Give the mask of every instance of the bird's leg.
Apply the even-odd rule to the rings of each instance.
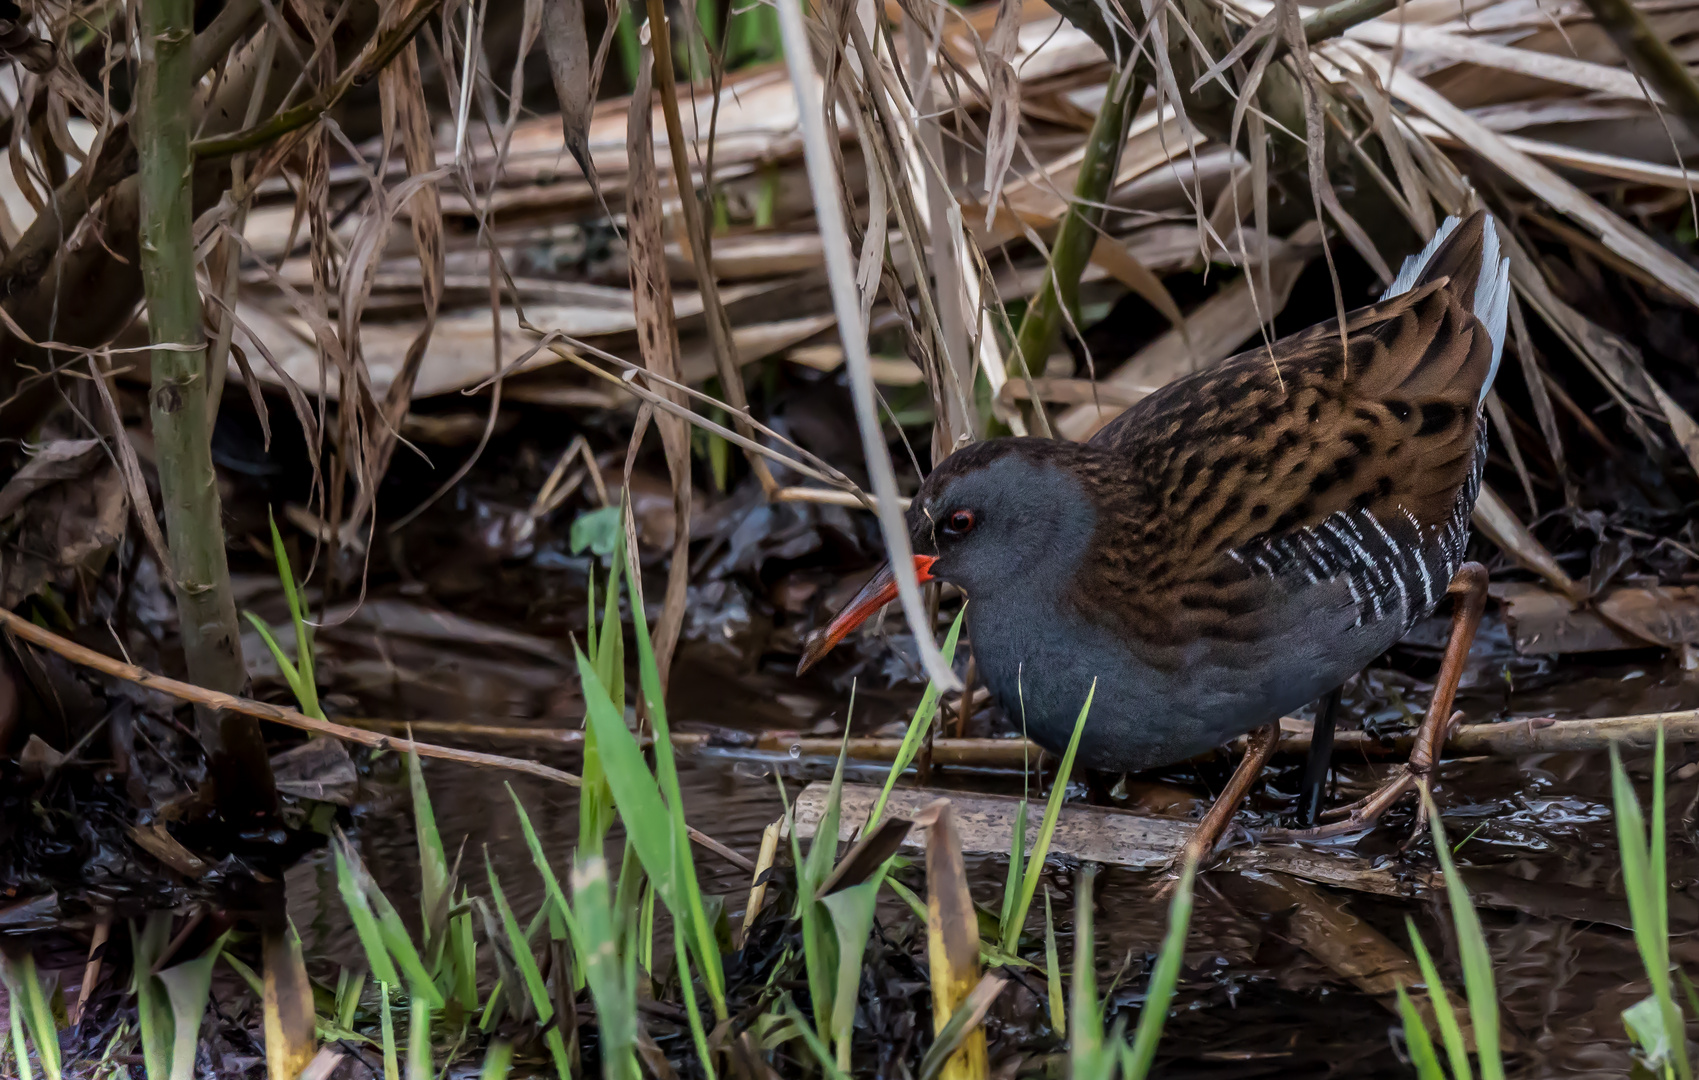
[[[1450,636],[1432,698],[1407,764],[1342,820],[1318,828],[1279,834],[1284,838],[1316,839],[1355,832],[1374,822],[1418,785],[1426,791],[1432,771],[1439,760],[1446,735],[1462,714],[1453,712],[1452,707],[1470,647],[1484,611],[1488,576],[1482,564],[1470,562],[1462,565],[1447,590],[1455,596]]]
[[[1331,767],[1331,758],[1338,712],[1341,703],[1342,687],[1337,687],[1322,698],[1316,713],[1303,779],[1299,794],[1297,815],[1300,826],[1309,827],[1316,825],[1321,808]]]
[[[1224,789],[1201,820],[1182,851],[1179,862],[1183,865],[1188,862],[1201,866],[1214,849],[1238,808],[1272,755],[1279,741],[1281,725],[1276,721],[1252,733],[1248,740],[1246,753]]]

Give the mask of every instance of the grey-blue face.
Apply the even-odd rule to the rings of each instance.
[[[929,475],[907,516],[916,553],[936,554],[931,576],[959,586],[976,600],[1066,580],[1087,548],[1096,517],[1078,481],[1055,461],[1054,454],[1034,452],[1037,440],[999,439],[975,444],[952,455]]]

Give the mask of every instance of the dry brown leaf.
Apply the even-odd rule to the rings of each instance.
[[[542,32],[550,71],[560,108],[561,122],[565,144],[593,186],[598,181],[589,148],[589,136],[592,107],[591,66],[582,0],[543,0]]]
[[[410,42],[379,75],[385,160],[398,128],[408,175],[415,182],[410,192],[397,192],[379,203],[391,217],[397,208],[406,207],[420,270],[420,286],[425,308],[422,324],[405,352],[400,368],[368,423],[368,474],[375,479],[385,475],[398,438],[398,428],[410,405],[414,386],[437,323],[444,285],[445,264],[440,194],[436,180],[422,180],[436,170],[435,149],[416,45]],[[352,520],[362,520],[376,494],[376,483],[364,487]],[[381,25],[391,26],[400,22],[402,3],[388,4]],[[385,221],[379,248],[386,244],[390,228]]]
[[[631,101],[627,143],[630,162],[627,196],[627,244],[641,358],[645,367],[669,380],[678,379],[679,347],[666,257],[664,223],[651,129],[653,82],[653,57],[645,52]],[[681,418],[663,412],[655,418],[666,453],[673,488],[676,525],[663,608],[654,636],[655,657],[663,688],[668,680],[670,665],[683,624],[688,587],[691,479],[689,435]],[[682,395],[664,384],[656,389],[674,404],[683,405]],[[635,451],[646,425],[641,419],[632,438],[631,451]],[[651,409],[646,405],[642,417],[646,419]]]
[[[1546,166],[1511,146],[1504,137],[1481,124],[1432,88],[1402,70],[1393,71],[1387,59],[1358,44],[1348,42],[1336,46],[1375,71],[1392,93],[1467,144],[1472,150],[1508,173],[1515,181],[1559,211],[1588,227],[1612,250],[1644,268],[1664,282],[1670,290],[1699,307],[1699,272],[1665,249]]]
[[[986,229],[991,228],[991,216],[997,205],[1005,176],[1013,159],[1021,112],[1021,89],[1018,77],[1011,61],[1016,47],[1021,11],[1020,0],[1000,0],[994,29],[981,60],[985,68],[986,88],[991,100],[991,110],[986,134],[984,186],[987,210]]]
[[[92,355],[88,360],[93,382],[100,398],[119,465],[119,470],[132,510],[157,561],[159,571],[168,582],[174,583],[171,569],[175,564],[169,556],[165,539],[160,529],[135,450],[125,431],[122,418],[107,382],[107,375]]]
[[[1586,587],[1570,578],[1548,551],[1504,503],[1489,485],[1482,485],[1472,517],[1474,526],[1522,567],[1542,577],[1561,593],[1578,603],[1586,598]]]

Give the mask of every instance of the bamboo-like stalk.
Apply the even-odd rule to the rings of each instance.
[[[1072,203],[1055,236],[1046,273],[1021,322],[1015,346],[1006,363],[1010,380],[1026,380],[1043,374],[1048,354],[1056,339],[1064,311],[1077,323],[1079,281],[1100,233],[1106,203],[1144,84],[1136,73],[1136,62],[1130,61],[1116,73],[1088,137],[1076,181]],[[1048,425],[1042,422],[1042,404],[1026,400],[1020,405],[1029,429],[1048,431]]]
[[[198,685],[230,693],[240,692],[246,680],[234,600],[231,592],[218,494],[211,455],[207,409],[206,353],[194,259],[190,152],[193,10],[190,0],[151,0],[141,6],[141,74],[136,110],[139,156],[140,262],[153,344],[151,413],[182,641],[189,678]],[[197,707],[197,729],[210,760],[219,808],[228,819],[276,812],[276,794],[262,736],[255,720],[233,713]]]
[[[1606,31],[1635,72],[1649,82],[1670,106],[1680,114],[1690,133],[1699,135],[1699,84],[1682,61],[1653,29],[1644,16],[1629,0],[1586,0],[1587,5],[1602,28]]]

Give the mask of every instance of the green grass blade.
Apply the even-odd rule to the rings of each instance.
[[[673,851],[676,876],[688,917],[688,929],[718,1020],[727,1016],[723,967],[717,942],[706,913],[695,868],[684,810],[684,803],[657,664],[646,619],[633,617],[639,658],[640,687],[654,734],[654,776],[669,811],[671,823],[670,844]],[[633,591],[630,598],[635,607],[638,599]],[[686,915],[674,910],[675,919]]]
[[[243,614],[259,634],[266,645],[297,702],[302,708],[302,712],[310,716],[315,715],[307,709],[309,695],[299,670],[283,651],[267,624],[251,611],[244,611]]]
[[[1652,802],[1648,862],[1649,890],[1654,899],[1655,909],[1652,933],[1661,965],[1662,976],[1658,981],[1657,997],[1666,1028],[1672,1035],[1670,1042],[1672,1059],[1678,1076],[1683,1080],[1693,1080],[1693,1070],[1687,1051],[1684,1020],[1674,994],[1670,975],[1666,812],[1666,750],[1664,728],[1660,725],[1655,738]]]
[[[624,708],[623,669],[623,633],[618,606],[618,584],[624,549],[623,530],[620,530],[615,556],[610,565],[605,598],[606,607],[598,632],[593,607],[591,613],[590,657],[601,688],[623,719]],[[606,782],[599,743],[594,728],[586,720],[582,758],[580,804],[580,850],[600,852],[613,817],[612,797]]]
[[[621,573],[627,558],[624,531],[620,530],[609,572],[601,630],[601,640],[597,657],[597,672],[611,699],[618,704],[623,715],[625,696],[624,638],[619,606]],[[640,610],[634,613],[634,621],[643,618]]]
[[[580,650],[577,659],[583,687],[589,728],[594,731],[601,754],[605,778],[626,828],[630,851],[635,853],[676,919],[689,918],[681,907],[676,864],[671,841],[672,817],[661,798],[655,778],[649,771],[640,746],[594,670]]]
[[[194,1080],[196,1051],[202,1019],[205,1013],[212,982],[213,968],[230,934],[226,930],[202,956],[159,972],[157,978],[166,989],[173,1017],[174,1036],[171,1080]]]
[[[1416,1067],[1419,1080],[1446,1080],[1432,1041],[1422,1018],[1403,986],[1399,984],[1396,988],[1398,1008],[1402,1021],[1407,1049],[1412,1063]]]
[[[304,713],[318,719],[325,719],[317,695],[311,630],[306,621],[304,608],[281,535],[273,515],[268,511],[275,558],[297,641],[297,660],[300,686],[295,691]]]
[[[614,896],[613,912],[615,933],[620,955],[628,961],[631,978],[636,978],[636,966],[641,959],[642,947],[642,902],[645,895],[653,892],[653,887],[646,875],[640,858],[627,857],[622,860]],[[628,841],[626,851],[628,856],[634,854]]]
[[[1684,993],[1688,1007],[1695,1015],[1699,1015],[1699,991],[1685,973],[1677,969],[1676,974]]]
[[[10,1005],[8,1009],[15,1057],[21,1076],[31,1075],[25,1033],[34,1045],[43,1071],[50,1080],[60,1080],[60,1060],[58,1036],[51,1009],[41,988],[33,954],[25,952],[20,960],[14,961],[0,953],[0,982],[6,987]]]
[[[836,1049],[838,1067],[846,1071],[851,1067],[850,1054],[862,964],[875,914],[878,894],[885,873],[882,867],[867,881],[853,887],[835,892],[822,899],[836,931],[837,949],[837,973],[830,1024],[831,1040]]]
[[[611,886],[605,861],[600,855],[581,852],[574,859],[572,884],[576,915],[585,935],[584,959],[585,975],[596,1010],[598,1033],[606,1080],[638,1080],[639,1074],[635,1051],[636,1013],[635,987],[627,982],[616,950],[611,908]]]
[[[1058,1033],[1066,1032],[1066,1008],[1050,895],[1048,888],[1045,892],[1045,944],[1049,1018],[1053,1029]]]
[[[889,768],[880,794],[863,829],[865,835],[880,821],[885,806],[897,780],[910,765],[922,746],[927,732],[938,712],[940,690],[935,683],[929,682],[905,732],[897,753]],[[966,607],[965,603],[958,613],[947,635],[942,654],[946,664],[952,663],[964,618]]]
[[[595,573],[595,564],[592,560],[588,571],[586,589],[587,622],[586,635],[586,650],[593,663],[596,663],[599,649],[599,640],[597,630]]]
[[[1029,801],[1023,798],[1016,810],[1002,904],[999,915],[999,940],[1006,940],[1014,909],[1022,891],[1026,835],[1029,810]],[[1048,892],[1045,898],[1048,904]]]
[[[1187,863],[1170,902],[1166,935],[1152,975],[1131,1048],[1125,1052],[1123,1059],[1123,1080],[1144,1080],[1151,1066],[1172,999],[1184,953],[1193,904],[1193,889],[1196,867]]]
[[[690,949],[675,949],[675,958],[678,964],[681,989],[693,1042],[706,1077],[710,1080],[717,1080],[717,1073],[714,1064],[714,1056],[710,1050],[707,1031],[704,1025],[693,982],[693,976],[689,961]]]
[[[1406,922],[1414,955],[1420,968],[1434,1015],[1455,1080],[1470,1080],[1472,1072],[1466,1041],[1435,963],[1413,921],[1407,917]]]
[[[61,1080],[61,1059],[58,1032],[51,1005],[40,981],[33,954],[25,953],[21,962],[22,1001],[25,1009],[25,1025],[37,1049],[38,1059],[48,1080]]]
[[[832,931],[829,912],[815,897],[835,863],[838,844],[843,779],[850,726],[846,720],[844,747],[840,752],[821,817],[806,858],[801,857],[793,821],[791,832],[795,864],[798,868],[798,909],[802,930],[806,974],[816,1023],[816,1034],[824,1041],[830,1034],[837,969],[835,936]],[[853,715],[854,691],[852,687],[851,710]]]
[[[1069,1009],[1070,1026],[1068,1030],[1070,1074],[1076,1077],[1084,1077],[1097,1071],[1097,1063],[1103,1049],[1103,1024],[1097,996],[1095,961],[1094,890],[1097,866],[1087,862],[1075,880],[1075,902],[1074,951]]]
[[[345,1030],[351,1030],[354,1024],[368,973],[362,971],[351,973],[345,968],[340,971],[336,1005],[336,1021],[339,1027]]]
[[[847,753],[847,746],[855,702],[856,689],[853,683],[848,716],[846,720],[844,739],[828,790],[821,820],[812,839],[806,861],[800,863],[799,889],[803,897],[812,899],[836,863],[840,830],[842,791]]]
[[[430,1031],[430,1003],[417,994],[412,994],[409,1003],[409,1016],[407,1080],[434,1080]]]
[[[554,1012],[553,1004],[531,948],[528,936],[520,927],[506,899],[486,849],[485,854],[487,873],[492,899],[496,906],[517,969],[530,997],[539,1026],[546,1027],[552,1019]]]
[[[1640,805],[1616,747],[1610,746],[1613,798],[1625,892],[1643,961],[1654,984],[1668,967],[1660,963],[1661,935],[1656,933],[1657,900],[1650,895],[1651,877],[1644,819]]]
[[[435,820],[433,808],[423,776],[419,755],[415,749],[410,749],[406,756],[409,784],[420,864],[421,910],[426,951],[430,952],[446,930],[447,913],[451,905],[452,887],[446,855]]]
[[[8,1013],[13,1055],[17,1070],[18,1080],[33,1080],[33,1073],[30,1063],[28,1046],[25,1039],[25,1032],[21,1009],[9,1008]],[[8,995],[15,994],[8,983]]]
[[[370,969],[381,983],[398,985],[401,980],[391,960],[376,919],[364,891],[356,878],[340,844],[333,844],[339,891],[365,953]]]
[[[470,910],[451,918],[449,929],[449,952],[455,958],[452,996],[466,1012],[471,1013],[478,1011],[476,942]],[[461,895],[461,907],[469,906],[469,896],[463,888]]]
[[[1019,900],[1003,930],[1002,949],[1014,953],[1039,881],[1044,862],[1053,837],[1083,729],[1092,704],[1097,684],[1095,678],[1079,713],[1050,795],[1036,840],[1025,866]]]
[[[1650,814],[1649,847],[1647,866],[1648,884],[1654,907],[1653,937],[1662,961],[1663,983],[1668,987],[1668,894],[1666,856],[1665,761],[1665,741],[1661,725],[1656,735],[1653,770],[1653,789]]]
[[[375,952],[368,947],[367,954],[374,971],[382,978],[398,969],[405,979],[410,995],[424,997],[434,1009],[442,1009],[444,1001],[432,975],[424,963],[399,914],[367,872],[345,836],[338,833],[336,839],[340,885],[345,870],[349,885],[341,890],[346,902],[354,895],[364,901],[375,922],[376,934],[394,965],[386,970],[380,966]],[[359,930],[360,917],[354,914],[356,905],[350,901],[349,908]]]
[[[1504,1074],[1500,1047],[1498,1002],[1490,954],[1476,910],[1452,858],[1438,810],[1431,798],[1423,794],[1438,857],[1445,876],[1446,891],[1455,926],[1482,1080],[1503,1080]]]
[[[1660,1016],[1662,1031],[1683,1033],[1684,1024],[1670,976],[1665,821],[1665,752],[1663,732],[1659,729],[1654,752],[1652,805],[1649,835],[1647,824],[1616,745],[1610,746],[1613,799],[1625,891],[1632,919],[1634,936]],[[1684,1039],[1678,1033],[1667,1040],[1669,1063],[1681,1080],[1691,1080],[1692,1070]],[[1643,1030],[1651,1026],[1641,1022],[1637,1028]]]
[[[794,1030],[813,1054],[824,1074],[830,1080],[850,1080],[849,1076],[839,1068],[825,1043],[817,1033],[809,1027],[793,1001],[787,996],[784,1001],[786,1013],[794,1023]]]
[[[506,787],[517,812],[525,840],[533,861],[544,883],[546,896],[565,923],[571,940],[576,944],[580,939],[575,916],[568,903],[557,877],[550,864],[528,814],[509,783]]]
[[[513,1046],[504,1040],[497,1039],[492,1041],[487,1048],[480,1072],[480,1080],[506,1080],[510,1073],[513,1054]]]
[[[558,1080],[574,1080],[569,1056],[559,1027],[552,1027],[544,1033],[544,1040],[554,1064]]]
[[[639,950],[639,961],[644,971],[653,973],[654,969],[654,937],[656,892],[652,885],[644,891],[638,919],[636,940]]]
[[[385,1080],[400,1080],[400,1073],[395,1034],[390,998],[390,985],[380,981],[379,988],[381,1023],[381,1039]]]
[[[885,883],[910,909],[917,919],[924,923],[927,917],[927,911],[925,903],[920,897],[898,880],[888,877]]]
[[[149,914],[144,928],[139,934],[131,923],[133,966],[132,992],[137,996],[138,1018],[146,1076],[151,1080],[165,1080],[169,1075],[172,1050],[173,1020],[168,998],[157,978],[151,974],[152,967],[168,945],[171,919],[169,912],[154,912]]]
[[[263,999],[264,993],[264,987],[263,978],[248,965],[227,951],[222,958],[231,969],[237,972],[257,998]]]

